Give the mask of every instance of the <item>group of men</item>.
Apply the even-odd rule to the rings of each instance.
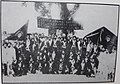
[[[45,36],[44,35],[44,34],[33,33],[35,34],[27,35],[26,40],[27,41],[20,41],[16,40],[12,42],[8,41],[4,41],[3,43],[2,54],[3,74],[6,76],[11,76],[9,75],[18,76],[26,75],[29,73],[36,74],[34,73],[49,74],[69,74],[86,75],[87,77],[96,76],[94,75],[98,72],[99,64],[98,55],[99,57],[100,52],[104,52],[105,50],[102,45],[99,45],[95,44],[89,39],[84,38],[84,39],[79,38],[73,35],[74,36],[69,35],[65,36],[64,34],[62,35],[54,35],[56,34]]]

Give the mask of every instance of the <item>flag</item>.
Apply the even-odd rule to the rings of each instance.
[[[94,31],[85,36],[84,38],[88,38],[89,39],[95,44],[99,45],[99,44],[103,45],[104,48],[111,52],[113,46],[117,47],[117,36],[115,35],[109,30],[105,27],[101,27],[101,28]]]
[[[25,41],[26,39],[27,34],[28,24],[29,21],[28,20],[26,24],[25,24],[19,29],[14,33],[13,33],[8,37],[4,40],[14,40]]]

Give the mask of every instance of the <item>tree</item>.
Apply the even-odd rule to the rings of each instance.
[[[41,18],[42,17],[46,17],[51,18],[50,8],[52,4],[53,3],[47,3],[48,7],[47,8],[44,2],[35,2],[35,10],[40,13]]]
[[[57,4],[61,7],[59,8],[61,8],[60,17],[62,20],[73,20],[72,16],[77,10],[79,8],[79,4],[75,4],[73,8],[70,10],[68,10],[67,3],[54,3]],[[42,17],[45,17],[52,18],[51,15],[50,10],[52,3],[36,2],[35,3],[35,10],[40,13],[41,18]],[[74,30],[70,30],[64,29],[61,31],[66,34],[67,37],[68,32],[74,32]],[[47,3],[47,7],[46,5]],[[54,28],[54,30],[55,30],[55,29]],[[53,31],[53,30],[52,29],[52,31]]]
[[[79,7],[79,4],[75,4],[72,10],[68,10],[67,5],[66,3],[60,3],[61,7],[61,11],[60,15],[62,20],[69,20],[69,19],[73,20],[72,15],[76,12]],[[74,33],[74,30],[69,30],[69,31],[65,29],[61,31],[66,34],[67,37],[68,32],[70,32]]]

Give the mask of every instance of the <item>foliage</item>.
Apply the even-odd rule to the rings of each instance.
[[[46,17],[51,18],[50,9],[51,3],[47,3],[48,7],[47,7],[45,3],[41,2],[35,2],[35,10],[41,14],[40,16],[42,17]]]

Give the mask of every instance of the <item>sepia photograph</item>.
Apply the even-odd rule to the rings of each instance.
[[[116,68],[118,37],[119,9],[119,5],[115,4],[110,4],[88,3],[61,2],[27,1],[1,1],[1,33],[2,37],[1,50],[1,59],[2,83],[23,83],[46,82],[50,83],[54,82],[81,83],[92,83],[111,82],[115,82]]]

